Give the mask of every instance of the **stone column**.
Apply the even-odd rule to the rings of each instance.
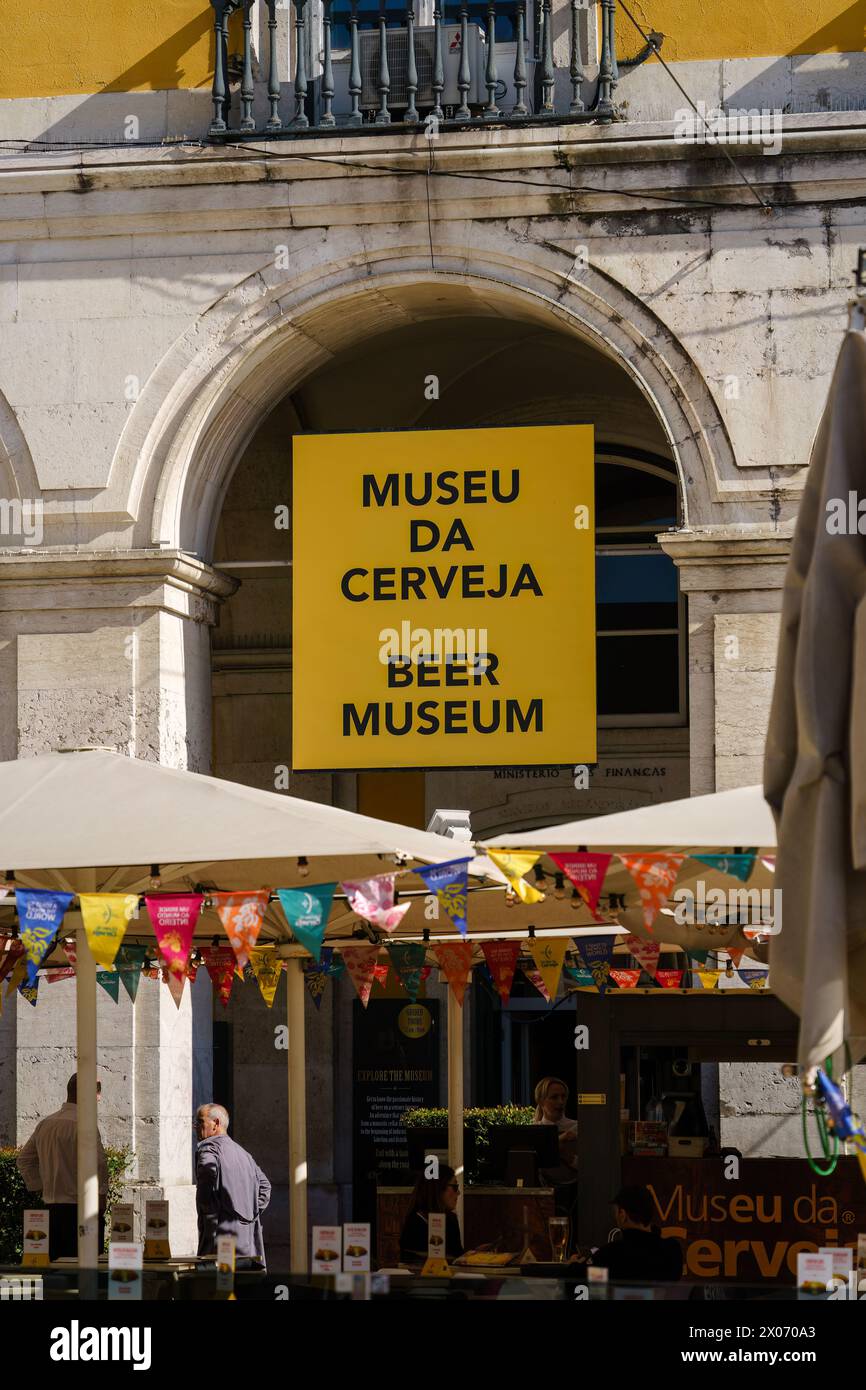
[[[791,538],[779,531],[747,526],[684,530],[658,536],[661,547],[678,565],[680,586],[688,601],[688,649],[691,794],[698,795],[761,782],[763,774],[763,751],[773,686],[782,591]]]
[[[235,590],[237,583],[180,551],[96,552],[57,551],[35,555],[20,551],[0,557],[5,603],[0,624],[0,759],[32,756],[63,747],[103,745],[129,755],[197,771],[208,771],[210,760],[210,673],[209,628],[216,622],[219,602]],[[193,990],[186,990],[179,1010],[162,984],[142,979],[135,1007],[122,990],[116,1006],[102,990],[98,1003],[98,1064],[103,1087],[99,1126],[105,1143],[134,1148],[130,1194],[166,1196],[172,1201],[171,1241],[179,1253],[195,1249],[192,1116],[210,1075],[210,983],[203,972]],[[42,986],[35,1010],[19,996],[5,1008],[0,1047],[0,1074],[14,1077],[14,1100],[3,1086],[0,1141],[24,1142],[38,1120],[65,1100],[65,1081],[75,1068],[75,995],[72,981]]]

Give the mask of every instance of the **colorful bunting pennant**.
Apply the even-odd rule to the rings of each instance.
[[[55,983],[62,979],[74,978],[76,973],[75,969],[71,967],[50,968],[42,972],[47,983]]]
[[[115,1004],[118,1004],[119,996],[120,978],[118,973],[113,970],[98,970],[96,973],[96,981],[110,996]]]
[[[585,852],[551,853],[549,857],[567,876],[594,917],[598,920],[596,911],[604,880],[613,855]]]
[[[609,936],[581,937],[574,942],[584,963],[591,972],[593,980],[600,994],[604,994],[607,987],[609,975],[613,960],[615,937]]]
[[[455,941],[444,943],[438,943],[434,948],[433,952],[446,979],[459,1005],[463,1004],[467,980],[472,964],[472,945],[467,941]]]
[[[482,942],[482,951],[494,985],[504,1004],[508,1003],[521,947],[519,941],[509,941],[498,940]]]
[[[655,977],[657,984],[666,989],[675,989],[680,987],[684,973],[682,969],[657,969]]]
[[[581,988],[595,988],[595,983],[591,971],[585,968],[568,965],[565,968],[566,974]]]
[[[713,969],[701,969],[697,971],[702,986],[705,990],[715,988],[719,985],[720,971]]]
[[[435,892],[440,905],[459,931],[465,935],[467,931],[468,869],[471,859],[469,857],[420,868],[416,871],[431,892]]]
[[[251,952],[250,963],[262,996],[268,1007],[272,1007],[282,971],[282,960],[277,957],[273,949],[260,948]]]
[[[177,1009],[179,1010],[186,981],[186,974],[180,974],[174,969],[164,964],[161,969],[162,980],[167,986]]]
[[[345,967],[339,957],[335,956],[333,948],[323,947],[321,953],[321,960],[310,959],[302,962],[305,984],[318,1011],[320,1009],[326,981],[329,974],[341,973]],[[332,966],[335,961],[339,961],[339,971],[334,973]]]
[[[367,1007],[375,975],[375,967],[380,948],[376,945],[342,947],[343,959],[363,1007]]]
[[[73,899],[72,893],[49,890],[17,889],[16,902],[19,918],[19,934],[26,953],[28,983],[32,985],[41,962],[48,954],[63,920],[64,915]]]
[[[97,964],[106,970],[113,965],[130,920],[138,915],[139,898],[137,894],[107,893],[103,894],[83,894],[79,896],[82,918],[91,951]]]
[[[0,983],[8,975],[18,961],[25,953],[24,945],[17,937],[13,937],[8,936],[0,936]]]
[[[218,892],[210,895],[235,955],[239,968],[243,970],[257,941],[269,899],[269,891],[265,889],[251,892]]]
[[[640,893],[646,929],[651,930],[656,917],[665,903],[675,883],[680,868],[686,856],[682,854],[619,854],[619,858],[637,885]]]
[[[745,968],[738,965],[737,973],[743,981],[750,989],[757,990],[761,990],[767,987],[768,972],[766,969],[754,968]]]
[[[13,991],[18,990],[20,986],[26,979],[28,967],[28,961],[25,951],[18,958],[14,965],[7,982],[6,997],[8,998]]]
[[[345,890],[350,907],[359,916],[389,933],[397,927],[411,906],[410,902],[394,906],[396,874],[385,874],[358,881],[343,881],[341,887]]]
[[[204,899],[202,894],[161,894],[145,896],[145,902],[161,952],[170,971],[181,977],[186,973],[195,925]]]
[[[501,870],[508,880],[511,887],[523,903],[531,905],[544,900],[545,894],[527,883],[523,877],[537,862],[541,856],[535,853],[488,850],[487,854],[491,861]]]
[[[537,970],[541,974],[545,987],[542,991],[551,1002],[557,997],[565,957],[569,944],[567,938],[550,938],[546,939],[532,938],[527,945]]]
[[[534,965],[523,964],[521,968],[524,975],[549,1004],[552,1000],[542,973]]]
[[[743,882],[747,881],[752,873],[757,855],[757,849],[739,853],[726,855],[716,854],[707,855],[697,854],[690,856],[698,861],[719,872],[734,877]]]
[[[616,983],[619,988],[628,989],[636,987],[641,973],[640,969],[628,968],[610,970],[610,978]]]
[[[147,955],[147,947],[140,945],[121,945],[116,958],[115,965],[121,983],[133,1003],[135,1002],[142,972]]]
[[[313,885],[307,889],[278,889],[277,894],[287,920],[296,938],[311,954],[316,962],[320,961],[321,950],[336,883],[331,882]]]
[[[32,983],[27,983],[23,978],[17,990],[21,995],[30,1005],[36,1008],[39,984],[39,976],[37,972]]]
[[[412,943],[388,943],[386,947],[391,962],[404,989],[413,1003],[416,1001],[421,985],[421,975],[426,953],[423,945]]]
[[[230,997],[235,976],[236,961],[233,949],[229,946],[209,946],[202,949],[202,958],[213,986],[218,992],[223,1008],[226,1008]]]

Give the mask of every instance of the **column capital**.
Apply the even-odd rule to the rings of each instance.
[[[237,591],[239,581],[180,549],[148,549],[104,551],[59,547],[49,549],[0,549],[0,582],[6,594],[6,609],[159,607],[208,624],[214,624],[218,605]]]
[[[659,545],[678,567],[681,591],[692,592],[729,590],[782,589],[791,547],[793,522],[778,528],[759,526],[713,526],[696,529],[685,528],[657,535]]]

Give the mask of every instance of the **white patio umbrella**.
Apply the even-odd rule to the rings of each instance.
[[[440,862],[456,857],[454,840],[342,810],[130,758],[105,749],[49,754],[0,764],[0,868],[14,873],[17,886],[51,888],[74,892],[143,891],[149,884],[153,867],[158,865],[163,889],[282,887],[304,884],[306,867],[311,882],[361,877],[393,869],[395,855],[417,863]],[[77,933],[78,1165],[79,1263],[95,1268],[98,1242],[96,1059],[96,969],[79,915]],[[294,959],[288,971],[290,1169],[292,1268],[304,1270],[307,1256],[304,988],[300,962]],[[277,913],[272,914],[265,934],[288,941],[290,934]],[[424,883],[409,873],[404,878],[422,888]]]

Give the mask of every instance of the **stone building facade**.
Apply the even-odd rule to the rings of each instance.
[[[805,468],[845,323],[858,247],[866,241],[866,60],[845,31],[844,5],[813,5],[828,21],[803,34],[796,4],[778,6],[780,31],[768,58],[736,5],[729,37],[704,38],[685,5],[645,9],[678,79],[704,107],[766,108],[777,116],[779,148],[684,141],[681,93],[658,61],[620,67],[612,122],[535,119],[416,131],[401,127],[267,134],[266,4],[253,5],[255,133],[212,138],[208,7],[192,4],[188,51],[179,10],[173,39],[202,69],[195,83],[162,74],[166,46],[154,43],[150,79],[137,58],[105,89],[55,91],[40,67],[0,104],[0,582],[0,759],[93,744],[267,788],[291,761],[291,534],[274,526],[275,509],[291,503],[291,441],[296,432],[592,421],[612,503],[607,528],[675,566],[677,618],[655,656],[611,668],[611,712],[601,719],[599,760],[584,791],[561,769],[413,774],[289,774],[292,794],[422,824],[442,805],[469,809],[477,836],[759,781],[785,564]],[[285,1065],[259,1001],[240,997],[214,1030],[209,983],[202,977],[178,1013],[166,991],[146,981],[134,1010],[99,1001],[104,1134],[136,1148],[136,1183],[165,1189],[191,1210],[191,1111],[221,1076],[232,1074],[237,1138],[254,1135],[261,1165],[285,1183]],[[311,1181],[314,1216],[338,1216],[350,1183],[351,990],[339,984],[309,1020]],[[74,1055],[73,991],[59,982],[51,1013],[12,999],[0,1020],[0,1142],[21,1142],[57,1100]],[[749,1152],[798,1152],[796,1121],[752,1125],[748,1082],[721,1076],[722,1137],[748,1134]],[[599,77],[601,5],[578,5],[587,106]],[[281,110],[291,119],[293,54],[287,8],[276,5]],[[569,96],[568,6],[552,6],[556,94]],[[652,686],[656,659],[668,672],[665,696],[616,698],[625,684]],[[40,541],[29,544],[20,521],[38,503]],[[619,17],[620,57],[642,47]],[[322,84],[313,30],[309,82]]]

